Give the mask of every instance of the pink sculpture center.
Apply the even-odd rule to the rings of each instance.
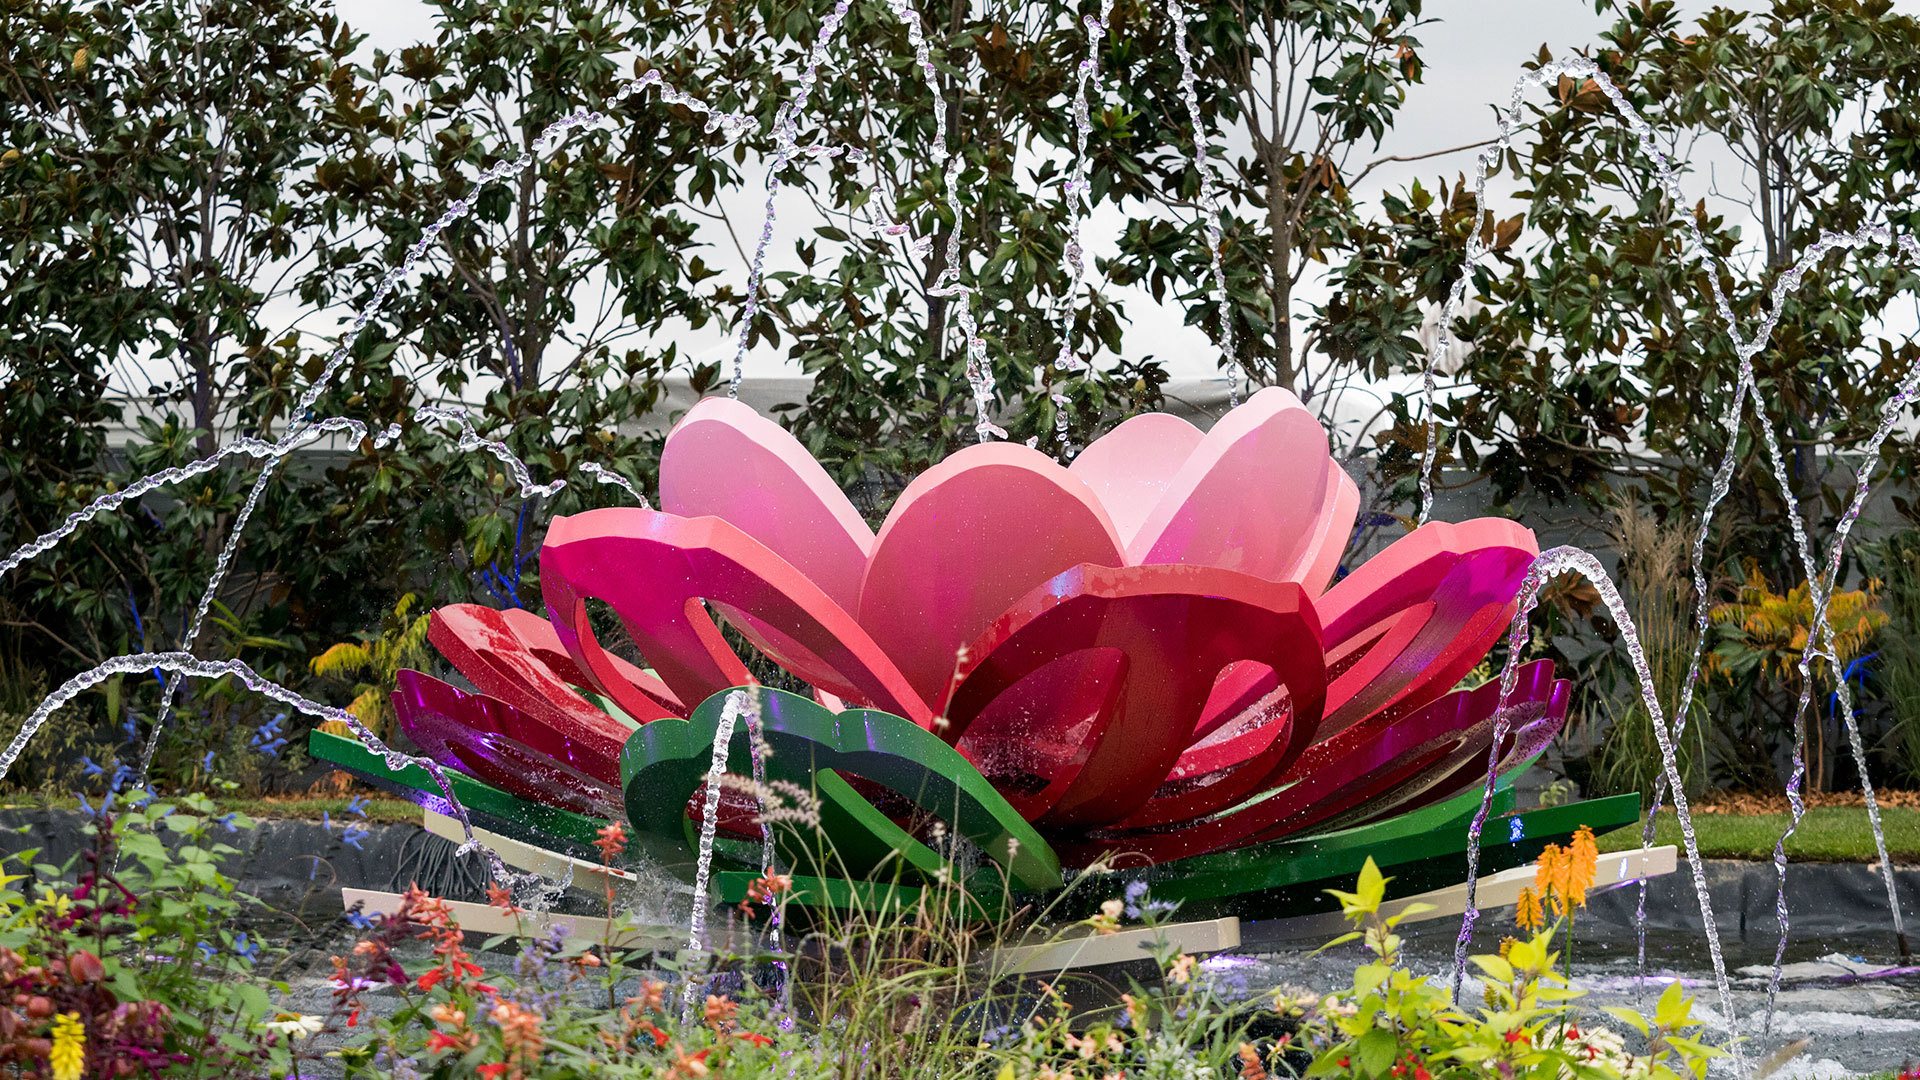
[[[1288,392],[1267,388],[1204,432],[1171,415],[1138,415],[1091,444],[1069,468],[1019,444],[989,443],[960,450],[911,481],[876,533],[806,450],[779,425],[730,399],[703,400],[668,435],[661,463],[661,510],[603,509],[553,521],[539,565],[548,618],[458,605],[435,612],[432,640],[481,693],[471,696],[411,673],[398,696],[402,725],[437,758],[530,800],[601,809],[620,786],[619,751],[633,726],[687,713],[715,693],[749,682],[748,667],[720,630],[724,623],[831,709],[855,704],[897,714],[950,742],[1074,864],[1120,849],[1162,861],[1405,812],[1455,795],[1481,778],[1493,742],[1493,692],[1455,689],[1504,630],[1536,545],[1531,532],[1499,518],[1419,527],[1334,583],[1361,501],[1315,418]],[[1527,668],[1516,703],[1532,710],[1499,752],[1508,764],[1539,752],[1565,716],[1566,689],[1545,662]],[[597,604],[618,617],[645,667],[603,648],[589,618]]]

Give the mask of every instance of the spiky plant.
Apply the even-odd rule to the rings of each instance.
[[[1709,658],[1709,672],[1733,684],[1750,686],[1764,693],[1770,683],[1777,683],[1785,698],[1798,699],[1800,663],[1808,645],[1813,617],[1813,604],[1808,583],[1803,583],[1776,594],[1751,562],[1736,600],[1715,606],[1709,614],[1721,637]],[[1869,582],[1867,589],[1833,591],[1827,610],[1828,625],[1833,629],[1833,669],[1827,674],[1839,679],[1849,662],[1866,652],[1889,617],[1880,606],[1877,582]],[[1808,759],[1813,791],[1824,790],[1828,777],[1825,724],[1817,702],[1809,733]]]

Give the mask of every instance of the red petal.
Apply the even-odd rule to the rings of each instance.
[[[549,660],[529,648],[528,639],[558,645],[550,626],[528,612],[512,614],[478,605],[462,604],[435,609],[429,625],[429,640],[481,691],[522,711],[553,723],[602,732],[607,738],[624,741],[628,728],[582,697],[575,687],[591,685],[575,671],[557,671]],[[635,692],[625,696],[642,711],[628,714],[643,722],[667,714],[661,705]]]

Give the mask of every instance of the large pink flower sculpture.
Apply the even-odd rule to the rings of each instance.
[[[1118,849],[1162,861],[1405,812],[1454,795],[1484,777],[1497,688],[1454,691],[1504,630],[1536,544],[1530,531],[1497,518],[1419,527],[1333,583],[1360,501],[1317,420],[1288,392],[1268,388],[1203,432],[1172,415],[1135,416],[1093,443],[1067,468],[1026,446],[996,442],[961,449],[911,482],[876,534],[807,451],[780,426],[734,400],[705,399],[670,432],[661,461],[661,511],[610,508],[555,520],[540,558],[548,617],[462,605],[435,612],[431,638],[481,694],[406,672],[398,695],[403,723],[432,754],[520,795],[601,814],[618,811],[621,749],[635,725],[688,713],[713,694],[751,681],[746,666],[716,626],[715,614],[829,706],[860,705],[899,715],[952,743],[1074,865]],[[1506,761],[1537,753],[1565,717],[1566,691],[1544,662],[1524,669]],[[603,649],[590,624],[590,603],[610,608],[651,670],[643,670]]]

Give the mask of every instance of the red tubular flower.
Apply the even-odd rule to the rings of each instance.
[[[618,821],[614,821],[597,831],[594,846],[600,851],[603,862],[609,865],[626,849],[627,837],[624,828]]]
[[[428,1053],[436,1053],[442,1050],[453,1049],[462,1049],[463,1045],[461,1040],[444,1032],[436,1031],[429,1036],[427,1044]]]

